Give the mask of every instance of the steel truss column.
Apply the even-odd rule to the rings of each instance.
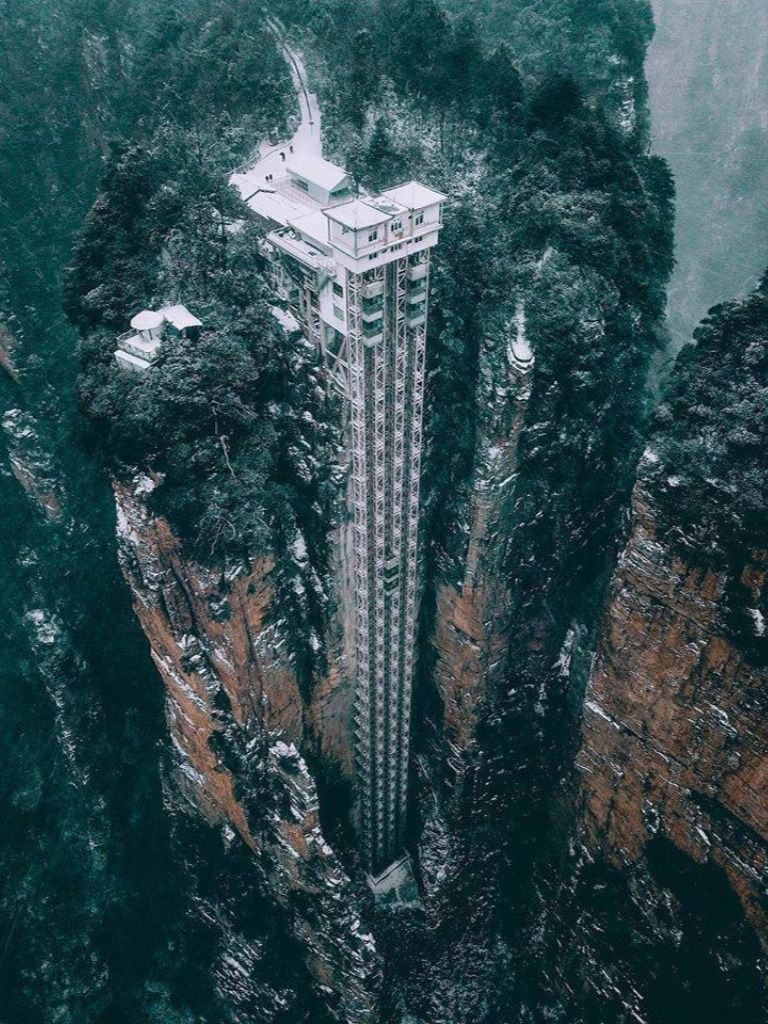
[[[411,700],[417,598],[419,489],[426,333],[424,324],[412,328],[408,322],[408,269],[414,264],[405,257],[363,274],[347,273],[347,393],[350,405],[356,647],[356,715],[357,765],[362,829],[369,871],[380,872],[401,850],[406,816]],[[362,302],[366,287],[383,281],[383,319],[380,330],[365,336]]]

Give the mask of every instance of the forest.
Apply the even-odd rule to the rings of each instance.
[[[665,310],[674,261],[675,184],[667,162],[653,152],[644,59],[655,25],[646,0],[274,0],[266,11],[243,0],[166,4],[156,0],[5,0],[2,17],[0,335],[9,462],[0,489],[16,528],[3,586],[14,696],[29,689],[30,713],[12,696],[2,706],[9,765],[1,788],[15,842],[0,852],[0,980],[13,1024],[193,1024],[347,1024],[349,993],[361,985],[374,1008],[365,1024],[630,1024],[678,1024],[694,990],[699,1024],[716,1024],[729,1006],[758,1024],[764,1004],[759,946],[721,858],[693,860],[644,779],[642,818],[652,836],[639,864],[609,862],[585,836],[582,770],[586,728],[590,688],[633,531],[637,494],[648,497],[659,531],[648,551],[671,550],[676,572],[723,585],[711,645],[733,645],[720,667],[758,673],[768,664],[761,577],[765,566],[768,278],[751,294],[712,308],[664,381],[657,368],[671,353]],[[420,537],[422,583],[416,644],[408,837],[425,903],[400,915],[377,914],[358,866],[348,780],[321,742],[323,725],[338,749],[347,735],[332,700],[348,653],[332,629],[347,583],[337,547],[346,525],[345,410],[314,347],[279,323],[262,253],[264,231],[227,179],[270,137],[287,138],[298,106],[274,17],[303,57],[322,110],[324,153],[369,191],[417,178],[448,196],[430,279]],[[173,671],[180,691],[202,679],[186,710],[209,714],[214,736],[199,745],[215,783],[234,777],[227,813],[213,824],[173,793],[179,776],[198,777],[168,724]],[[120,372],[114,344],[138,310],[183,302],[204,324],[199,339],[168,338],[145,375]],[[239,629],[253,666],[285,691],[278,713],[296,719],[298,753],[262,726],[267,698],[249,694],[253,719],[238,709],[212,667]],[[308,863],[339,855],[329,905],[318,881],[275,895],[276,852],[241,843],[241,809],[258,837],[281,819]],[[188,578],[124,526],[126,493],[169,529]],[[721,713],[727,770],[694,795],[702,815],[762,739],[733,727]],[[294,813],[304,771],[318,797],[309,840]],[[759,830],[720,810],[721,832],[762,849]],[[605,754],[605,791],[614,795],[635,766]],[[610,727],[628,745],[643,731],[632,716]],[[164,629],[182,653],[174,670],[157,641]],[[532,356],[523,378],[509,354],[521,340]],[[146,590],[125,566],[145,548]],[[653,697],[622,677],[618,653],[612,663],[631,700]],[[654,593],[647,631],[672,612]],[[262,622],[258,570],[275,589]],[[358,964],[360,944],[374,949],[370,975]],[[130,606],[157,616],[140,630]],[[455,657],[458,698],[444,681]],[[199,599],[200,579],[219,588]]]

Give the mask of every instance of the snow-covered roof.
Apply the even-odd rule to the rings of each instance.
[[[270,313],[286,332],[291,333],[297,332],[301,330],[299,322],[292,313],[277,306],[271,306]]]
[[[263,218],[285,227],[289,220],[302,216],[306,211],[306,206],[302,206],[278,192],[261,189],[253,193],[249,194],[243,189],[243,197],[252,211]]]
[[[447,196],[416,181],[413,180],[402,185],[383,191],[382,195],[390,198],[411,210],[417,210],[446,201]]]
[[[367,196],[363,197],[365,203],[386,214],[394,216],[408,212],[408,208],[387,195],[383,194],[371,197]]]
[[[161,343],[158,338],[154,338],[146,339],[142,334],[138,333],[127,337],[125,335],[118,339],[118,347],[127,351],[131,349],[137,350],[140,355],[151,359],[158,352]]]
[[[317,210],[299,217],[289,220],[288,225],[303,236],[312,240],[320,245],[328,246],[328,225],[326,217],[321,211]]]
[[[163,318],[178,330],[182,330],[189,327],[202,327],[202,322],[196,317],[183,305],[179,304],[164,307],[159,311]]]
[[[360,199],[356,199],[325,210],[325,215],[330,219],[355,230],[362,229],[384,223],[391,219],[393,214],[376,208],[366,201]]]
[[[150,365],[150,361],[138,357],[137,356],[119,349],[115,351],[115,358],[119,365],[129,369],[144,370],[148,369]]]
[[[343,168],[328,161],[321,157],[307,154],[293,156],[287,163],[286,168],[290,175],[302,178],[329,192],[334,190],[349,178],[348,172]]]
[[[130,325],[132,329],[140,331],[151,330],[159,328],[162,324],[164,319],[162,313],[151,310],[143,310],[135,315],[130,321]]]

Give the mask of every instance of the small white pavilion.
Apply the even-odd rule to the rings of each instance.
[[[167,332],[172,335],[197,339],[203,323],[183,305],[177,304],[164,307],[159,310],[142,310],[133,317],[130,322],[131,330],[118,337],[115,358],[121,369],[133,372],[144,372],[149,368],[156,357]]]

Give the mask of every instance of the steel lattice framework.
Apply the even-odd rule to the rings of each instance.
[[[356,711],[357,765],[362,827],[369,872],[376,873],[389,864],[402,847],[407,802],[411,699],[418,582],[418,527],[429,254],[427,250],[361,274],[347,272],[347,390],[350,408],[356,648]],[[377,305],[372,317],[366,313],[366,299]]]
[[[328,220],[322,232],[310,217],[269,233],[263,250],[278,294],[298,318],[296,324],[321,353],[329,375],[345,396],[351,469],[349,499],[352,516],[352,590],[355,666],[355,720],[358,808],[366,864],[374,890],[394,864],[403,860],[408,788],[411,704],[418,591],[418,523],[430,251],[438,241],[445,196],[413,181],[373,197],[365,196],[322,210]]]

